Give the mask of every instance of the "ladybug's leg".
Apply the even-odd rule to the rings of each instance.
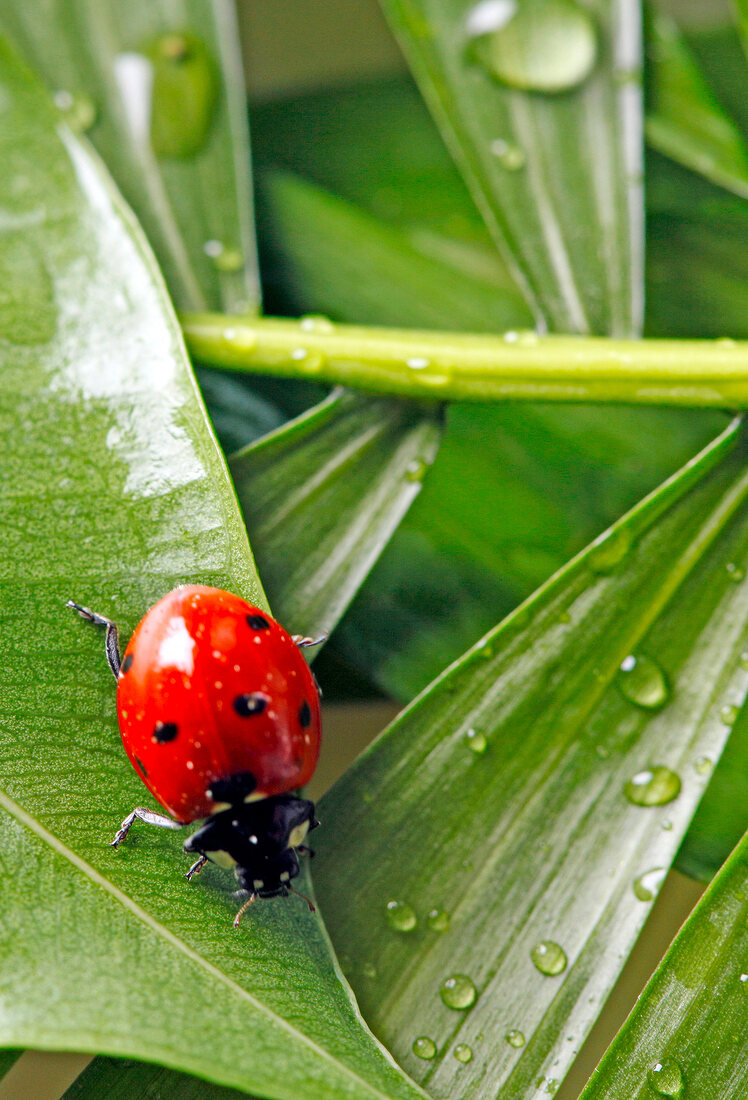
[[[311,646],[315,646],[323,643],[328,639],[328,634],[325,633],[316,638],[313,638],[302,635],[292,635],[292,641],[300,648]]]
[[[258,896],[256,893],[252,892],[248,898],[238,911],[233,922],[233,926],[236,930],[239,928],[242,916],[246,911],[254,902]]]
[[[69,599],[66,606],[76,611],[85,619],[95,624],[106,627],[105,644],[105,649],[107,660],[116,679],[119,675],[121,663],[118,644],[118,629],[115,623],[103,616]]]
[[[208,861],[208,856],[203,853],[189,869],[185,876],[185,878],[189,881],[200,872]]]
[[[159,813],[146,808],[138,807],[129,814],[123,821],[114,839],[110,845],[116,849],[126,838],[134,822],[138,820],[148,824],[175,829],[180,829],[181,825],[165,815]]]

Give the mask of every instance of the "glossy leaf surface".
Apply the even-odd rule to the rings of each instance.
[[[404,402],[368,398],[336,391],[324,402],[283,428],[232,457],[230,465],[246,524],[261,550],[258,561],[275,613],[297,633],[329,633],[335,626],[418,492],[436,455],[440,434],[440,411],[435,407],[429,410]]]
[[[107,843],[125,812],[144,800],[144,789],[128,764],[117,735],[113,685],[104,660],[101,635],[64,609],[71,596],[117,618],[125,637],[149,605],[180,582],[201,581],[235,590],[254,602],[264,603],[228,474],[207,423],[163,284],[144,239],[95,160],[64,127],[35,80],[3,43],[0,56],[3,113],[0,252],[17,276],[3,302],[0,332],[0,417],[8,450],[4,483],[2,650],[0,658],[0,839],[3,905],[0,914],[0,1044],[104,1052],[149,1059],[272,1097],[415,1097],[418,1093],[366,1031],[338,974],[320,923],[301,904],[260,906],[239,934],[232,935],[233,879],[214,868],[190,887],[177,837],[143,831],[116,855]]]
[[[252,195],[244,82],[234,11],[225,0],[108,0],[51,0],[42,12],[22,0],[4,0],[0,6],[0,26],[13,37],[31,65],[52,90],[65,118],[76,130],[85,130],[143,225],[165,275],[173,299],[182,308],[222,308],[228,311],[254,311],[259,303],[259,285],[252,218]]]
[[[659,151],[743,198],[748,198],[748,148],[738,127],[715,97],[675,23],[663,14],[652,19],[650,42],[652,64],[653,105],[647,117],[646,132],[648,141]]]
[[[320,810],[333,825],[320,840],[314,876],[326,923],[367,1019],[403,1064],[436,1097],[531,1096],[538,1081],[552,1091],[564,1075],[614,983],[669,866],[747,693],[748,674],[743,661],[748,591],[742,572],[748,563],[746,443],[734,425],[694,461],[583,552],[423,693],[325,797]],[[420,1036],[434,1041],[434,1058],[418,1058],[412,1045]],[[470,1046],[473,1058],[464,1064],[454,1053],[460,1043]],[[392,848],[399,857],[384,862],[375,854]]]
[[[587,21],[593,52],[591,63],[559,96],[505,86],[482,53],[523,11],[515,4],[498,4],[483,0],[469,7],[460,0],[386,0],[384,7],[435,118],[491,233],[504,252],[539,322],[557,331],[625,335],[635,334],[641,325],[643,269],[641,166],[641,114],[639,5],[630,0],[601,0],[585,8],[560,0],[541,5],[541,21],[563,10]],[[542,71],[577,48],[576,33],[557,27],[543,45]],[[538,45],[528,40],[524,43],[532,53]]]
[[[707,1097],[711,1100],[734,1100],[748,1091],[748,1051],[744,1042],[748,1020],[746,957],[748,953],[748,838],[740,844],[682,928],[584,1092],[580,1100],[651,1100],[653,1096]]]

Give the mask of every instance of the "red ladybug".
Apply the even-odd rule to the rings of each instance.
[[[112,621],[70,600],[67,605],[89,621],[106,627],[106,656],[117,681],[117,712],[123,744],[138,775],[171,817],[137,807],[123,822],[111,845],[116,848],[124,840],[135,820],[173,828],[207,817],[205,824],[185,842],[184,850],[199,857],[185,876],[190,880],[209,861],[234,868],[238,881],[250,896],[233,923],[257,897],[287,895],[299,870],[297,851],[308,851],[303,843],[308,831],[317,825],[313,803],[290,793],[310,780],[318,760],[320,740],[320,707],[316,682],[299,649],[323,640],[290,635],[264,611],[225,591],[198,584],[176,588],[149,610],[138,625],[120,662],[117,627]]]

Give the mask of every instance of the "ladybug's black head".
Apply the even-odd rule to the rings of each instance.
[[[220,866],[233,867],[241,887],[249,893],[250,898],[239,914],[257,897],[264,898],[287,895],[293,888],[289,884],[300,872],[297,850],[305,850],[303,843],[308,832],[319,824],[314,815],[314,803],[291,795],[285,794],[237,805],[213,815],[184,845],[185,851],[205,855]]]

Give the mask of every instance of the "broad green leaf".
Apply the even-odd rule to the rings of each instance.
[[[648,142],[662,153],[744,198],[748,197],[748,148],[740,131],[710,89],[677,25],[665,15],[659,14],[652,19],[650,41],[653,104],[647,117],[646,132]]]
[[[748,59],[748,2],[745,0],[731,0],[731,4],[735,14],[738,28],[745,53]]]
[[[748,1093],[748,1051],[745,1040],[748,1018],[746,959],[748,952],[748,837],[740,844],[684,925],[582,1094],[582,1100],[652,1100],[656,1096],[734,1100]]]
[[[336,390],[327,400],[278,431],[233,456],[230,465],[245,520],[261,550],[258,563],[277,615],[300,633],[331,632],[418,492],[437,451],[440,433],[440,410],[387,399],[371,399]]]
[[[246,1093],[206,1082],[193,1076],[156,1066],[124,1060],[105,1057],[95,1058],[64,1094],[61,1100],[154,1100],[242,1100]]]
[[[0,313],[0,412],[5,440],[0,743],[0,954],[0,1045],[110,1053],[150,1060],[271,1097],[416,1097],[419,1093],[368,1034],[338,973],[322,926],[301,904],[260,906],[238,935],[231,934],[232,880],[215,870],[189,887],[177,838],[143,831],[116,855],[108,845],[113,828],[146,794],[118,743],[112,679],[104,663],[101,636],[64,609],[70,596],[115,616],[126,634],[154,599],[185,580],[217,584],[264,603],[228,474],[207,423],[163,284],[143,237],[98,164],[60,122],[36,80],[3,42],[0,48],[1,145],[5,170],[0,179],[0,254],[17,276],[6,287]]]
[[[318,848],[314,880],[330,933],[368,1021],[406,1069],[435,1097],[534,1096],[538,1080],[548,1092],[563,1078],[618,974],[647,914],[746,695],[748,676],[740,657],[746,645],[748,534],[746,439],[734,424],[696,459],[598,539],[445,673],[409,707],[323,799],[321,811],[330,825]],[[435,1043],[434,1058],[419,1059],[412,1046],[420,1036]],[[454,1053],[460,1043],[469,1046],[473,1059],[462,1063]],[[394,849],[398,859],[379,858]]]
[[[641,114],[639,5],[630,0],[601,0],[583,8],[572,0],[532,1],[531,23],[524,21],[528,6],[481,0],[469,7],[460,0],[382,0],[423,93],[492,234],[509,261],[539,322],[558,331],[620,335],[636,334],[641,324],[643,271],[641,165]],[[509,55],[523,53],[527,78],[522,87],[508,86],[505,68],[494,52],[501,38]],[[555,95],[541,91],[541,73],[563,74]]]
[[[127,0],[46,0],[43,11],[21,0],[0,0],[0,26],[13,37],[34,69],[47,83],[74,129],[86,130],[145,229],[165,275],[172,296],[181,308],[223,308],[229,311],[253,312],[259,305],[259,283],[252,217],[252,192],[243,70],[238,47],[238,31],[232,6],[222,0]],[[157,127],[156,148],[151,143]]]

